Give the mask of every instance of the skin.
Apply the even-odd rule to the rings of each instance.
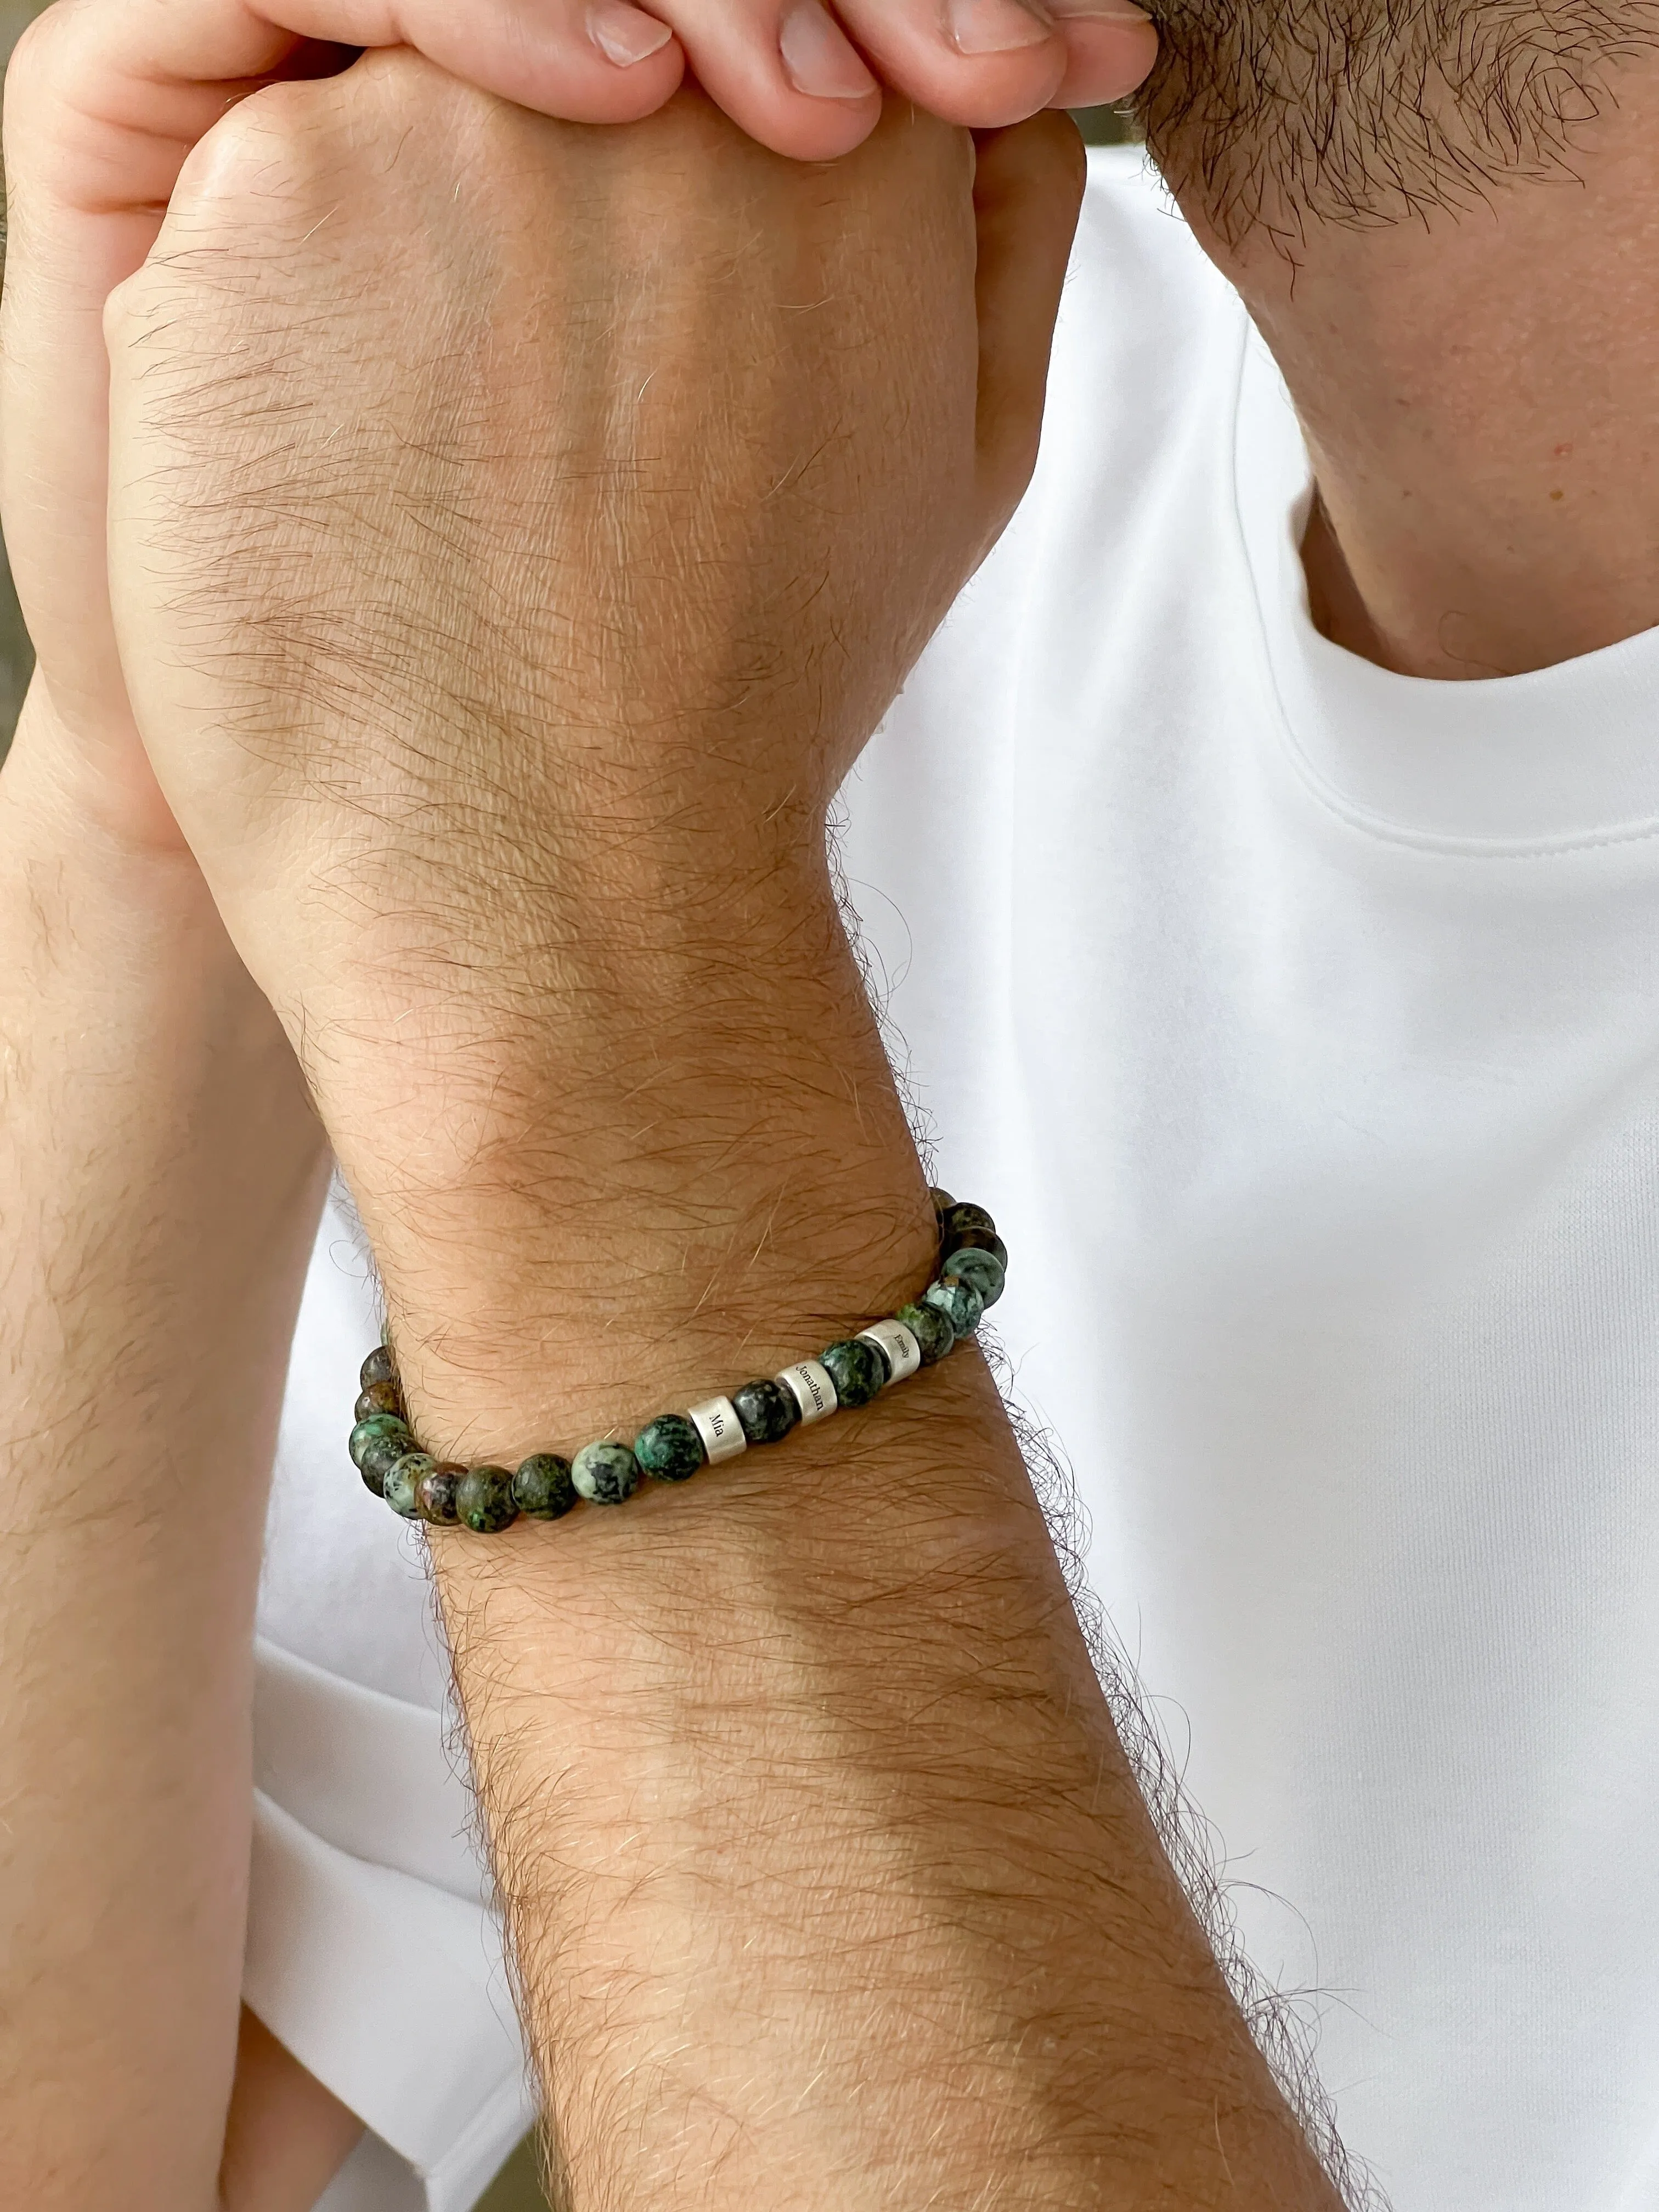
[[[1574,157],[1583,181],[1504,189],[1461,220],[1443,212],[1384,231],[1327,230],[1310,238],[1297,269],[1256,246],[1222,252],[1285,372],[1314,455],[1322,502],[1304,554],[1317,620],[1335,641],[1402,674],[1455,680],[1518,674],[1588,653],[1659,623],[1659,410],[1650,369],[1659,337],[1650,276],[1659,224],[1659,64],[1646,59],[1625,70],[1618,112],[1586,131]],[[1565,291],[1538,272],[1571,271]]]
[[[238,1378],[235,1419],[250,1435],[272,1404],[296,1279],[292,1258],[315,1203],[316,1146],[297,1092],[283,1090],[286,1047],[222,939],[137,743],[110,635],[100,617],[103,367],[95,321],[110,286],[136,266],[181,162],[228,94],[179,69],[202,53],[135,58],[99,0],[63,12],[27,50],[8,100],[15,228],[0,438],[9,535],[43,657],[41,683],[0,791],[7,881],[52,879],[53,897],[13,897],[0,921],[0,975],[33,978],[5,1006],[8,1218],[27,1219],[13,1275],[44,1314],[79,1273],[74,1337],[50,1330],[12,1358],[4,1384],[13,1510],[28,1517],[33,1409],[70,1401],[87,1372],[132,1370],[131,1389],[162,1410],[182,1489],[158,1543],[189,1554],[204,1607],[199,1618],[228,1695],[203,1704],[196,1648],[182,1650],[173,1584],[130,1571],[130,1531],[101,1559],[91,1536],[53,1547],[31,1536],[33,1570],[8,1589],[8,1627],[38,1666],[0,1714],[8,1858],[8,2106],[30,2124],[0,2130],[0,2172],[18,2202],[156,2205],[309,2203],[356,2125],[245,2022],[236,2064],[235,1883],[246,1866],[232,1787],[246,1769],[236,1661],[246,1649],[261,1497],[256,1483],[224,1514],[217,1409],[200,1402],[204,1372]],[[1045,2179],[1097,2191],[1102,2159],[1123,2197],[1173,2185],[1184,2202],[1218,2186],[1213,2169],[1187,2171],[1198,2114],[1251,2187],[1283,2191],[1284,2116],[1237,2045],[1237,2025],[1189,1948],[1183,1920],[1091,1708],[1006,1440],[981,1382],[945,1418],[959,1422],[976,1467],[965,1554],[956,1495],[941,1500],[924,1479],[945,1433],[931,1407],[924,1437],[895,1428],[869,1449],[872,1527],[914,1569],[909,1599],[884,1620],[869,1558],[846,1562],[845,1432],[801,1469],[806,1524],[745,1489],[751,1469],[721,1480],[747,1516],[673,1498],[680,1511],[666,1588],[653,1529],[611,1523],[570,1548],[568,1568],[517,1579],[440,1565],[465,1682],[501,1689],[495,1703],[474,1688],[468,1708],[529,1972],[534,2023],[577,2186],[633,2188],[641,2172],[614,2178],[602,2166],[617,2115],[607,2083],[638,2057],[685,2125],[639,2135],[641,2171],[654,2188],[667,2167],[708,2191],[735,2169],[728,2129],[749,2116],[742,2037],[724,2044],[700,2022],[702,2003],[718,2025],[743,2021],[769,2065],[813,2067],[849,2046],[891,2054],[897,1996],[823,1980],[826,1960],[769,1950],[746,1980],[730,1897],[708,1937],[714,1960],[684,1959],[613,2019],[586,1994],[636,1957],[684,1951],[688,1904],[646,1877],[659,1862],[718,1867],[740,1851],[757,1790],[789,1766],[788,1747],[766,1733],[778,1678],[732,1669],[710,1686],[708,1622],[721,1620],[730,1653],[754,1645],[757,1622],[787,1660],[803,1711],[828,1711],[822,1771],[804,1782],[797,1833],[836,1864],[887,1837],[933,1832],[938,1801],[903,1772],[904,1711],[943,1681],[960,1685],[963,1653],[946,1634],[915,1636],[917,1594],[935,1627],[954,1616],[934,1570],[969,1583],[1037,1659],[986,1676],[992,1711],[958,1702],[957,1741],[1023,1790],[1053,1777],[1052,1850],[1015,1858],[1011,1911],[975,1920],[965,1987],[981,1995],[988,1957],[1005,1968],[1012,1943],[1046,1972],[1055,1956],[1051,1912],[1058,1863],[1071,1882],[1097,1866],[1103,1839],[1134,1870],[1124,1917],[1089,1932],[1112,1954],[1090,1989],[1147,2063],[1166,2104],[1129,2150],[1044,2123],[1070,2110],[1076,2049],[1052,2073],[1015,2068],[995,2082],[1017,2115],[1007,2142],[962,2139],[981,2156],[1007,2156],[1009,2144],[1059,2141]],[[1330,634],[1390,665],[1446,676],[1538,665],[1653,621],[1644,450],[1645,359],[1651,358],[1640,267],[1651,188],[1648,67],[1620,63],[1618,110],[1605,106],[1566,149],[1577,183],[1498,161],[1484,212],[1454,223],[1433,191],[1414,219],[1302,204],[1277,209],[1264,228],[1207,195],[1173,125],[1160,142],[1202,236],[1246,292],[1289,374],[1319,459],[1322,504],[1307,551],[1315,602]],[[833,985],[808,1038],[791,1035],[787,1007],[744,1008],[781,1019],[782,1055],[763,1071],[778,1096],[794,1097],[804,1066],[831,1102],[852,1068],[862,1112],[769,1113],[769,1208],[787,1154],[860,1161],[864,1239],[826,1249],[823,1224],[845,1209],[840,1186],[802,1192],[810,1218],[750,1241],[754,1189],[672,1183],[672,1231],[705,1270],[707,1342],[692,1326],[684,1283],[668,1293],[639,1243],[639,1206],[596,1227],[620,1241],[621,1310],[591,1372],[589,1343],[570,1346],[576,1398],[545,1407],[509,1347],[564,1312],[589,1255],[540,1281],[527,1261],[512,1301],[495,1304],[501,1251],[526,1236],[511,1194],[532,1172],[548,1192],[548,1162],[518,1158],[522,1130],[485,1128],[501,1188],[449,1188],[430,1126],[411,1134],[419,1240],[405,1227],[400,1311],[412,1346],[453,1322],[454,1285],[422,1285],[422,1251],[447,1247],[475,1316],[471,1379],[428,1358],[419,1373],[424,1409],[458,1437],[506,1451],[584,1403],[595,1420],[635,1415],[633,1377],[678,1379],[662,1347],[672,1345],[689,1389],[728,1366],[733,1341],[781,1356],[811,1340],[819,1315],[789,1310],[802,1280],[836,1316],[875,1310],[877,1285],[918,1280],[921,1215],[890,1249],[868,1237],[866,1214],[902,1219],[917,1198],[915,1166],[902,1146],[817,888],[807,885],[799,909],[821,922],[822,971]],[[872,2113],[869,2137],[766,2137],[768,2187],[775,2172],[849,2172],[867,2192],[896,2172],[915,2201],[902,2069],[842,2083]],[[263,1153],[292,1161],[290,1210],[271,1225],[269,1276],[215,1284],[177,1327],[172,1297],[212,1237],[202,1223],[263,1221],[270,1188],[237,1181],[238,1143],[256,1128]],[[583,1682],[600,1741],[572,1744],[545,1733],[545,1706],[529,1685],[551,1607],[627,1662]],[[740,121],[779,144],[823,103],[805,101],[752,44],[726,94]],[[92,1479],[137,1510],[149,1498],[151,1457],[119,1417],[80,1462],[64,1438],[64,1480],[72,1498]],[[909,87],[961,118],[988,68],[1034,70],[1006,111],[1041,103],[1034,56],[972,59],[924,43],[939,82]],[[629,1009],[663,1064],[701,1079],[709,1104],[705,1151],[763,1133],[721,1121],[720,1070],[682,1056],[662,997]],[[88,1257],[117,1226],[173,1224],[130,1283],[93,1282]],[[231,94],[249,74],[314,64],[243,17],[229,20]],[[890,1669],[861,1671],[848,1651],[849,1617],[873,1623],[923,1668],[884,1706]],[[769,1991],[809,1973],[829,2010],[808,2021],[810,2048],[769,2040]],[[614,1931],[618,1953],[545,1955],[554,1910],[572,1904]],[[116,1726],[100,1641],[119,1622],[149,1697]],[[722,1712],[731,1757],[662,1771],[651,1747],[665,1732],[697,1741],[710,1710]],[[605,1820],[568,1841],[545,1781],[561,1759],[578,1758],[586,1801]],[[823,1776],[856,1773],[870,1736],[884,1746],[852,1833],[836,1826]],[[799,1862],[761,1866],[756,1891],[777,1902],[776,1919],[803,1917]],[[187,1843],[173,1899],[205,1896],[212,1913],[185,1917],[140,1879]],[[221,1760],[123,1757],[148,1732],[217,1745]],[[614,1836],[612,1867],[648,1833],[660,1850],[632,1883],[582,1856]],[[732,975],[724,888],[695,975]],[[371,1121],[372,1077],[336,1084],[331,1127]],[[1079,1825],[1067,1779],[1083,1741],[1092,1774],[1113,1775]],[[95,2062],[104,2105],[94,2131],[60,2088]],[[957,2080],[971,2117],[984,2082],[933,2052],[929,2091]],[[718,2053],[731,2079],[694,2078],[675,2055],[684,2047]],[[931,1984],[943,2012],[960,2004],[962,1962],[952,1955]],[[922,1523],[890,1516],[911,1451]],[[961,1896],[921,1888],[931,1928],[960,1920]],[[836,127],[864,137],[875,120],[869,98],[840,103]],[[1197,2011],[1163,2043],[1172,1978]],[[763,884],[746,917],[782,960]],[[1043,1726],[1006,1743],[1003,1709],[1037,1710]],[[383,1194],[384,1253],[400,1250],[394,1217],[410,1193]],[[181,1170],[178,1127],[220,1133]],[[1046,1733],[1058,1685],[1082,1736]],[[545,1068],[512,1066],[525,1097],[541,1107]],[[122,1939],[88,1948],[76,1931],[94,1915]],[[104,1071],[118,1071],[125,1118],[112,1133]],[[822,1605],[799,1601],[797,1559],[811,1559]],[[360,20],[306,18],[319,36],[356,36]],[[981,1582],[988,1558],[1014,1562],[1006,1590]],[[62,1746],[86,1749],[73,1789],[65,1785]],[[449,69],[488,79],[477,56],[443,54]],[[142,82],[167,110],[121,108]],[[100,1838],[106,1849],[64,1854],[64,1838]],[[65,1194],[55,1211],[26,1203],[39,1190]],[[366,1194],[377,1188],[372,1152],[357,1172]],[[958,514],[960,560],[980,541]],[[979,1844],[996,1854],[1008,1841],[991,1823]],[[600,942],[607,986],[621,955]],[[114,993],[109,977],[136,977],[143,988]],[[236,234],[240,251],[258,241],[257,224]]]
[[[0,1191],[7,1194],[9,1310],[40,1315],[0,1368],[0,1479],[18,1540],[2,1613],[14,1665],[0,1702],[0,1947],[7,1960],[0,2023],[0,2197],[45,2207],[305,2212],[357,2139],[361,2125],[236,2005],[247,1861],[250,1644],[271,1438],[301,1274],[321,1195],[323,1140],[283,1034],[236,957],[137,741],[108,619],[105,558],[106,364],[100,320],[108,291],[144,259],[185,155],[227,107],[270,78],[338,64],[315,40],[424,40],[454,73],[486,82],[508,64],[514,96],[592,123],[648,113],[672,94],[690,58],[748,127],[790,155],[818,159],[869,136],[881,98],[804,95],[781,67],[777,9],[672,5],[657,12],[681,34],[629,70],[595,54],[577,7],[375,9],[351,0],[259,15],[234,0],[82,0],[50,10],[23,39],[6,84],[9,255],[0,330],[0,480],[11,562],[39,653],[38,677],[0,784]],[[896,4],[878,17],[893,77],[975,124],[1018,118],[1054,97],[1111,98],[1145,71],[1152,40],[1136,11],[1090,12],[1005,51],[965,54],[939,33],[932,9]],[[40,1496],[41,1407],[75,1409],[52,1430],[55,1480]],[[246,1274],[202,1265],[230,1219]],[[225,1435],[244,1440],[245,1479],[225,1482]],[[70,2084],[98,2080],[97,2126]],[[143,1259],[112,1274],[102,1255],[131,1246]],[[155,1571],[130,1571],[135,1525]],[[157,1438],[166,1438],[167,1486],[156,1493]],[[122,1510],[88,1514],[92,1488]],[[110,1378],[89,1408],[86,1376]]]
[[[385,55],[340,78],[246,102],[187,165],[155,255],[112,299],[112,586],[125,671],[156,776],[244,959],[289,1030],[375,1247],[418,1432],[510,1463],[550,1436],[611,1433],[649,1390],[683,1403],[741,1346],[758,1373],[927,1280],[934,1232],[923,1178],[835,903],[823,837],[831,794],[1027,480],[1082,165],[1068,125],[1034,124],[991,146],[899,111],[835,170],[781,163],[688,96],[633,132],[593,138],[459,88],[416,58]],[[983,1363],[968,1348],[923,1388],[675,1492],[495,1546],[439,1536],[433,1558],[568,2202],[727,2209],[1180,2203],[1329,2212],[1336,2201],[1255,2049],[1160,1850],[1095,1677],[1018,1449]],[[211,517],[235,504],[240,552],[228,566]]]
[[[1304,553],[1316,618],[1328,635],[1366,658],[1408,675],[1454,680],[1516,674],[1573,659],[1659,623],[1653,258],[1659,213],[1659,15],[1644,0],[1535,11],[1526,0],[1428,9],[1285,10],[1277,0],[1161,0],[1164,55],[1142,97],[1155,147],[1202,242],[1245,298],[1283,369],[1309,439],[1321,495]]]
[[[361,2130],[249,2021],[240,2030],[248,2069],[232,2111],[251,1812],[251,1624],[283,1364],[325,1176],[325,1151],[281,1030],[246,981],[194,866],[185,855],[133,852],[90,817],[69,755],[31,704],[0,790],[0,1215],[6,1220],[6,1349],[0,1368],[0,1862],[5,2002],[0,2005],[0,2198],[40,2207],[212,2205],[228,2142],[227,2205],[269,2212],[309,2204]],[[249,2175],[246,2148],[271,2134],[286,2141],[287,2185]]]

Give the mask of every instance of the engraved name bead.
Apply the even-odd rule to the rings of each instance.
[[[519,1522],[562,1519],[581,1500],[606,1507],[623,1504],[637,1492],[647,1476],[659,1483],[683,1483],[703,1466],[733,1460],[750,1448],[779,1443],[796,1427],[871,1404],[889,1384],[909,1379],[947,1356],[958,1340],[971,1335],[1004,1288],[1008,1255],[988,1211],[936,1188],[931,1191],[939,1231],[937,1274],[926,1289],[896,1312],[786,1368],[774,1377],[754,1380],[681,1413],[659,1413],[628,1444],[612,1438],[589,1443],[569,1461],[553,1452],[535,1453],[514,1472],[493,1463],[441,1462],[420,1448],[411,1431],[392,1354],[383,1346],[363,1363],[349,1450],[368,1487],[406,1521],[463,1525],[479,1534],[497,1534]]]
[[[775,1379],[792,1395],[799,1408],[802,1425],[810,1425],[835,1414],[838,1403],[835,1385],[827,1369],[817,1359],[806,1359],[786,1368]]]
[[[890,1383],[897,1383],[916,1374],[922,1364],[921,1347],[914,1332],[897,1318],[888,1318],[860,1333],[860,1340],[877,1346],[887,1361]]]
[[[733,1458],[748,1449],[747,1439],[735,1407],[728,1397],[718,1396],[690,1409],[688,1416],[701,1436],[709,1464],[715,1465]]]

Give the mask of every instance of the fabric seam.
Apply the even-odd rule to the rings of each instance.
[[[1659,816],[1590,832],[1523,840],[1464,837],[1410,828],[1350,802],[1315,766],[1299,740],[1275,668],[1262,581],[1252,558],[1241,486],[1242,417],[1244,381],[1254,327],[1241,301],[1238,309],[1240,325],[1232,400],[1231,505],[1237,553],[1248,577],[1256,617],[1256,643],[1261,678],[1273,707],[1281,750],[1301,786],[1323,811],[1357,834],[1377,842],[1443,858],[1481,860],[1548,860],[1614,848],[1634,846],[1659,839]]]

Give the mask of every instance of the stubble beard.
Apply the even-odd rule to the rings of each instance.
[[[1570,175],[1582,136],[1614,104],[1620,64],[1659,47],[1659,0],[1149,0],[1164,42],[1159,61],[1138,103],[1152,149],[1173,185],[1226,245],[1264,229],[1293,258],[1310,222],[1375,225],[1474,206],[1505,182]]]

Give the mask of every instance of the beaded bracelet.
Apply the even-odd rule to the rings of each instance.
[[[939,1361],[978,1327],[984,1313],[1003,1293],[1008,1255],[988,1212],[933,1190],[940,1237],[939,1273],[915,1304],[778,1374],[649,1423],[630,1446],[613,1440],[588,1443],[569,1461],[554,1453],[537,1453],[512,1472],[502,1467],[443,1462],[421,1449],[413,1435],[391,1352],[382,1346],[363,1364],[349,1451],[367,1486],[403,1517],[494,1534],[524,1517],[544,1522],[562,1518],[580,1499],[605,1506],[623,1504],[647,1477],[674,1484],[756,1446],[778,1443],[794,1429],[871,1402],[883,1389]]]

